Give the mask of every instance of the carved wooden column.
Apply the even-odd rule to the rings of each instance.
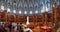
[[[6,21],[9,22],[11,21],[11,16],[9,12],[8,11],[7,15],[6,19],[7,17]]]
[[[56,20],[57,25],[57,29],[60,28],[60,5],[57,5],[57,10],[56,8],[57,12],[57,16],[56,14],[57,18],[56,16],[57,20],[56,18],[57,22]]]
[[[0,22],[1,20],[1,11],[0,13]]]
[[[54,21],[52,22],[56,23],[56,18],[57,12],[56,8],[57,4],[56,6],[56,0],[53,0],[53,8],[52,6],[53,10],[53,15]]]
[[[56,8],[57,12],[57,20],[59,23],[60,19],[60,7],[59,9],[60,5],[57,5],[57,10]]]
[[[16,22],[19,23],[19,15],[16,15]]]
[[[47,18],[48,26],[51,26],[53,22],[53,14],[52,13],[48,13]]]
[[[57,14],[56,5],[56,0],[54,0],[53,3],[53,26],[55,23],[55,28],[56,26],[55,30],[52,31],[56,32],[57,30],[57,25],[56,27],[57,23],[57,19],[55,18],[57,18]]]
[[[43,12],[42,15],[42,22],[45,23],[45,17]],[[43,23],[43,25],[44,25],[44,24]]]
[[[16,14],[14,14],[14,22],[16,22]]]
[[[47,25],[47,12],[45,12],[45,25]]]
[[[35,15],[34,17],[36,24],[38,22],[37,19],[37,15]]]

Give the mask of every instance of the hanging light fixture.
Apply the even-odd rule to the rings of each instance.
[[[49,8],[47,7],[46,7],[46,11],[47,13]]]
[[[16,13],[16,10],[13,10],[13,13]]]
[[[24,14],[27,14],[27,11],[24,11]]]
[[[35,12],[37,15],[38,11],[38,10],[36,10]]]
[[[19,14],[21,14],[21,10],[20,9]]]
[[[4,10],[4,6],[2,4],[1,9]]]
[[[7,12],[10,12],[10,8],[7,8]]]
[[[32,14],[32,11],[30,11],[30,14]]]
[[[55,7],[54,3],[53,6],[54,7]]]
[[[46,12],[44,10],[44,5],[42,9],[41,8],[41,13],[42,13]]]

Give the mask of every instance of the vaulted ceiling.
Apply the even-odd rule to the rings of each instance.
[[[11,14],[15,14],[13,13],[24,15],[25,14],[29,15],[34,14],[40,14],[44,12],[49,12],[50,14],[52,10],[52,6],[53,2],[54,2],[56,1],[50,0],[0,0],[0,5],[1,3],[0,7],[0,11],[5,10],[6,10],[11,13]],[[59,4],[60,2],[59,3],[60,0],[55,0],[57,1],[55,2]],[[1,8],[2,5],[2,10]],[[8,11],[8,10],[9,10],[10,11]]]

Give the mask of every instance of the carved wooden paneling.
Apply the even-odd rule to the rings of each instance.
[[[7,21],[11,21],[11,15],[7,15]]]
[[[6,11],[2,11],[4,12],[0,12],[0,16],[1,20],[0,18],[1,21],[6,21],[7,17],[6,19]]]
[[[26,22],[28,20],[26,18],[28,17],[25,16],[19,16],[19,22]]]
[[[29,18],[31,23],[32,22],[36,22],[37,18],[36,20],[36,16],[31,16]]]
[[[57,9],[57,21],[60,21],[60,4]]]
[[[48,13],[48,17],[47,15],[48,20],[46,21],[51,22],[53,21],[53,16],[52,18],[53,14],[52,13]]]
[[[30,22],[33,22],[33,16],[30,16],[29,19]]]
[[[60,21],[60,10],[60,6],[58,6],[59,8],[53,8],[53,12],[51,13],[46,13],[48,12],[41,13],[43,14],[38,16],[38,15],[29,16],[29,21],[32,22],[46,22],[44,21],[48,22],[46,21],[50,22],[54,21],[57,20],[55,21]],[[6,21],[18,22],[26,22],[27,20],[27,16],[23,16],[15,15],[17,17],[14,17],[14,15],[5,15],[8,13],[5,11],[1,12],[0,13],[0,20],[2,21],[4,21],[8,20]]]
[[[41,16],[37,16],[37,22],[42,22],[42,17]]]

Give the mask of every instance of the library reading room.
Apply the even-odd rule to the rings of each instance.
[[[60,0],[0,0],[0,32],[60,32]]]

